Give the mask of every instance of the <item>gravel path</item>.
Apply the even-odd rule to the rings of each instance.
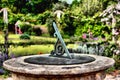
[[[103,80],[120,80],[120,73],[119,75],[113,76],[109,74],[107,74],[106,78]]]

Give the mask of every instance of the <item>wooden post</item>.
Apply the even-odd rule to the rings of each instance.
[[[0,12],[3,12],[3,16],[4,26],[4,56],[5,60],[8,59],[8,13],[6,8],[4,8],[0,10]]]

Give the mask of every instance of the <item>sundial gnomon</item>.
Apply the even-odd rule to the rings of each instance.
[[[65,52],[66,53],[68,58],[72,58],[68,50],[64,41],[65,40],[63,40],[61,35],[55,22],[53,22],[53,27],[55,31],[54,36],[57,37],[57,41],[54,46],[54,51],[51,52],[51,55],[54,56],[54,55],[58,57],[62,56]]]

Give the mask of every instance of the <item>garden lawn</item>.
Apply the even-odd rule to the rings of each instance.
[[[21,46],[13,47],[15,46],[10,46],[9,51],[10,56],[12,54],[14,54],[16,56],[23,56],[37,54],[41,54],[50,53],[51,50],[53,50],[53,45],[48,45],[50,44],[46,45],[34,45],[24,46],[26,47]]]
[[[21,36],[18,34],[9,34],[8,39],[9,42],[13,44],[11,45],[10,45],[9,49],[9,53],[10,55],[13,54],[16,56],[22,56],[26,55],[41,54],[50,53],[50,50],[51,52],[54,48],[54,44],[56,43],[57,39],[57,38],[46,37],[36,36],[30,36],[31,39],[29,40],[23,40],[25,39],[21,40],[19,37]],[[0,43],[3,44],[4,42],[4,38],[2,34],[0,36]],[[68,39],[64,39],[65,43],[71,41]],[[71,45],[69,45],[68,48],[71,48]]]
[[[17,45],[26,44],[24,45],[28,44],[26,45],[30,44],[28,45],[39,44],[54,44],[57,40],[57,38],[53,37],[55,38],[48,37],[34,36],[30,36],[30,40],[26,39],[20,39],[20,36],[22,35],[16,34],[9,34],[8,38],[8,42],[11,44]],[[0,44],[3,44],[4,42],[4,37],[2,33],[0,36]],[[65,42],[70,42],[70,40],[68,39],[64,39]]]
[[[15,43],[26,42],[30,42],[37,43],[35,42],[40,43],[54,42],[56,41],[56,38],[45,37],[37,36],[30,36],[30,40],[26,40],[18,38],[21,36],[18,34],[10,34],[8,38],[9,38],[9,42]]]
[[[54,44],[48,44],[44,45],[35,45],[23,46],[25,47],[21,46],[15,46],[17,47],[13,46],[10,46],[9,51],[10,56],[12,54],[14,54],[16,56],[21,56],[32,55],[41,54],[45,54],[50,53],[53,49],[54,51]],[[72,44],[68,44],[67,47],[69,48],[73,48],[74,45]]]

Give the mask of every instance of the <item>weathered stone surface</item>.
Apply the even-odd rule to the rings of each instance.
[[[24,62],[24,59],[31,57],[32,56],[26,56],[12,59],[8,60],[3,63],[4,67],[5,68],[11,71],[12,73],[13,80],[104,80],[105,76],[105,75],[104,71],[108,68],[112,66],[113,66],[114,62],[114,60],[110,58],[101,56],[90,55],[86,54],[74,54],[77,55],[85,55],[90,56],[95,58],[95,61],[88,63],[81,64],[65,65],[42,65],[32,64]],[[48,55],[33,55],[36,56],[50,56]]]
[[[105,78],[105,74],[104,71],[97,71],[99,72],[87,73],[83,74],[79,75],[81,74],[75,75],[53,75],[55,76],[51,75],[45,75],[47,76],[43,75],[36,76],[34,75],[28,75],[16,73],[13,73],[12,76],[14,80],[103,80]]]

